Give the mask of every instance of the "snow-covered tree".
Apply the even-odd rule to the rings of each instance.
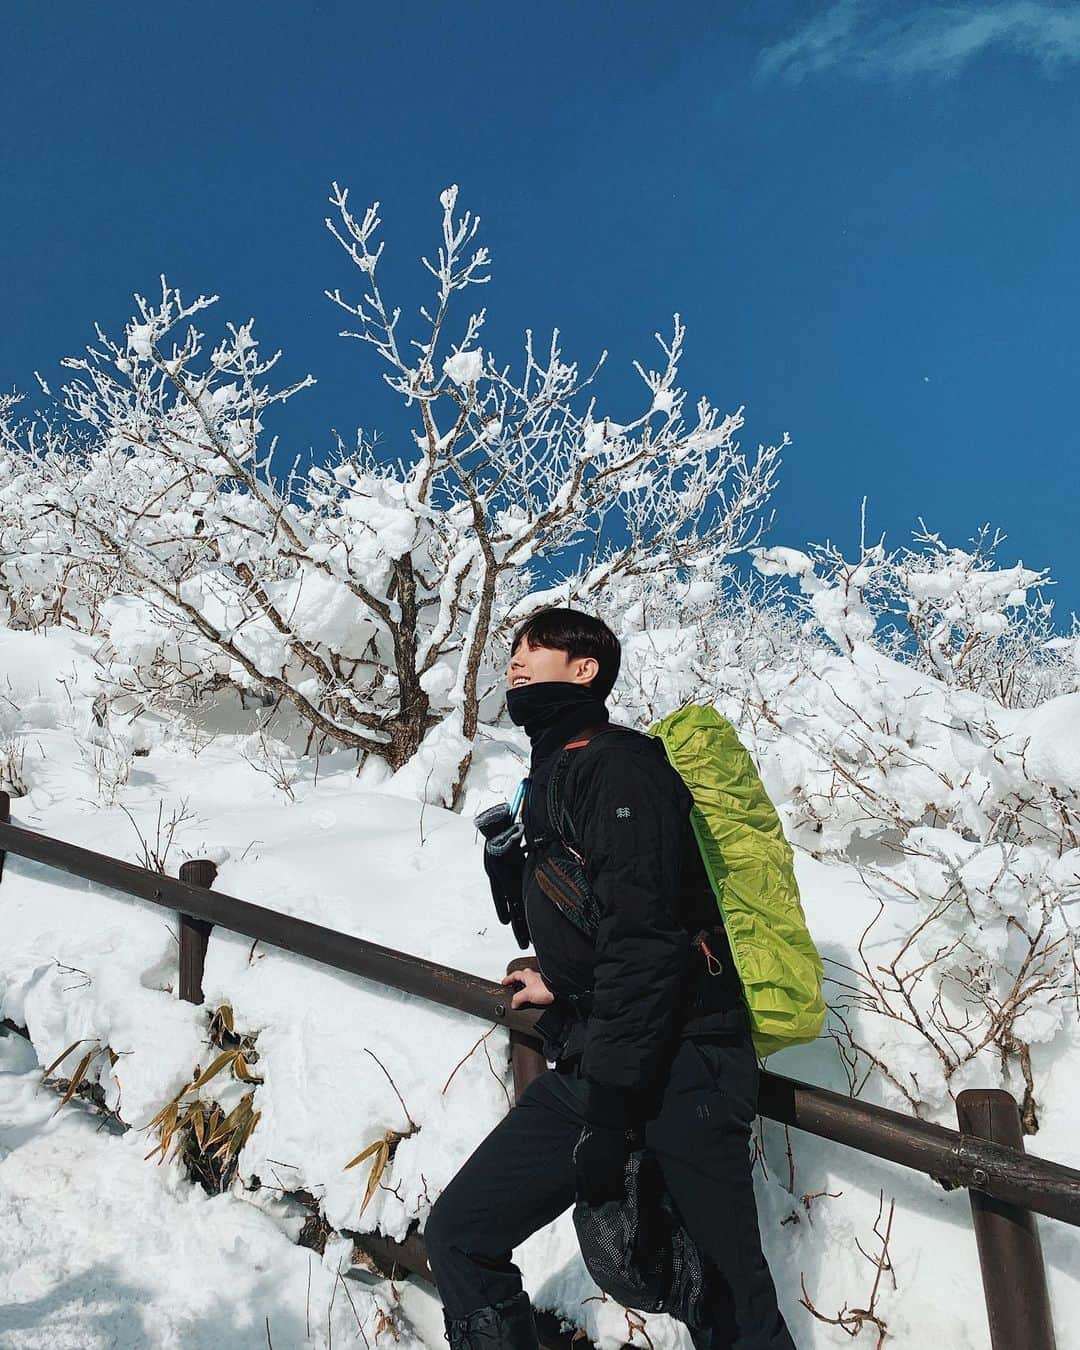
[[[412,424],[412,446],[391,460],[363,440],[279,481],[267,427],[274,408],[311,382],[272,387],[276,356],[262,356],[250,323],[231,327],[210,351],[196,323],[215,298],[184,299],[163,280],[159,302],[138,298],[138,313],[118,341],[101,331],[85,356],[64,362],[77,376],[62,392],[68,421],[90,435],[74,447],[65,424],[36,456],[53,519],[64,520],[70,548],[123,578],[118,599],[106,607],[115,663],[128,668],[128,687],[144,700],[224,683],[262,691],[289,704],[314,734],[402,767],[431,733],[456,770],[430,786],[432,799],[457,800],[486,695],[499,693],[505,629],[552,598],[551,577],[561,575],[557,594],[586,605],[617,588],[634,592],[711,569],[759,538],[782,447],[738,448],[742,411],[723,416],[704,398],[690,408],[677,380],[685,330],[677,316],[657,370],[637,365],[646,397],[638,414],[618,422],[601,412],[591,390],[603,361],[585,373],[563,356],[557,332],[541,350],[529,332],[517,367],[480,347],[483,309],[455,322],[458,296],[488,280],[489,255],[475,243],[478,220],[457,212],[456,188],[442,193],[442,238],[434,261],[424,259],[436,292],[411,340],[381,288],[377,205],[356,217],[335,184],[331,228],[364,278],[356,301],[328,293],[356,321],[351,333],[373,350]]]

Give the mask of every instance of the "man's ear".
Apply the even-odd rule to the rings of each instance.
[[[574,666],[574,682],[582,684],[591,684],[596,678],[599,672],[599,665],[597,659],[590,657],[575,659]]]

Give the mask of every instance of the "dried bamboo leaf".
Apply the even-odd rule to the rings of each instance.
[[[262,1111],[253,1111],[247,1129],[247,1133],[243,1142],[247,1142],[261,1118]]]
[[[221,1052],[211,1063],[207,1069],[198,1074],[194,1080],[185,1091],[192,1092],[202,1087],[225,1068],[236,1056],[239,1052],[231,1049]]]
[[[252,1103],[250,1094],[244,1097],[228,1114],[219,1127],[218,1132],[219,1136],[227,1135],[233,1131],[236,1127],[251,1111]]]
[[[251,1109],[245,1119],[242,1128],[243,1132],[239,1142],[239,1147],[242,1147],[250,1137],[261,1117],[262,1112]]]
[[[96,1049],[89,1050],[79,1063],[72,1077],[57,1109],[58,1110],[69,1102],[81,1083],[91,1061],[97,1053]]]
[[[231,1129],[220,1141],[212,1156],[224,1163],[237,1157],[258,1118],[259,1113],[253,1113],[249,1102],[242,1103],[245,1108],[237,1117]]]
[[[231,1006],[226,1004],[221,1006],[218,1010],[217,1014],[228,1033],[234,1036],[234,1021],[233,1010]]]
[[[238,1051],[233,1064],[233,1072],[235,1077],[240,1080],[246,1082],[250,1082],[254,1081],[249,1071],[247,1062],[242,1052]]]
[[[175,1132],[175,1126],[171,1126],[161,1132],[159,1143],[160,1154],[159,1163],[163,1162],[168,1154]]]
[[[166,1153],[175,1136],[177,1152],[182,1146],[184,1131],[196,1131],[196,1121],[201,1120],[205,1115],[205,1104],[197,1100],[187,1105],[181,1114],[177,1108],[177,1117],[164,1142],[164,1149]]]
[[[159,1128],[171,1113],[177,1114],[179,1109],[178,1107],[179,1097],[176,1097],[159,1111],[151,1120],[146,1128],[149,1130]]]
[[[167,1128],[171,1130],[175,1129],[179,1119],[179,1104],[174,1100],[161,1110],[151,1123],[150,1128]]]
[[[222,1138],[228,1135],[234,1129],[244,1113],[250,1111],[254,1095],[248,1093],[240,1101],[217,1126],[207,1139],[207,1145],[208,1149]]]
[[[159,1162],[164,1160],[174,1135],[180,1124],[180,1108],[175,1100],[161,1109],[147,1127],[147,1129],[157,1129],[159,1133],[157,1145],[146,1155],[144,1160],[148,1160],[156,1154],[160,1154]]]
[[[361,1217],[375,1192],[390,1158],[389,1141],[385,1138],[379,1143],[378,1152],[373,1162],[360,1212]]]
[[[233,1157],[237,1157],[249,1137],[254,1124],[254,1113],[249,1113],[237,1126],[228,1140],[228,1154]]]
[[[43,1075],[43,1081],[48,1078],[57,1067],[62,1062],[81,1044],[91,1038],[81,1038],[73,1043],[44,1070]]]
[[[206,1132],[207,1118],[204,1110],[201,1110],[194,1114],[191,1123],[193,1133],[199,1150],[203,1151]]]
[[[344,1166],[343,1170],[348,1170],[357,1165],[369,1157],[384,1145],[384,1140],[378,1140],[370,1145],[363,1151]]]
[[[209,1154],[220,1152],[221,1145],[226,1142],[236,1122],[232,1118],[232,1112],[217,1127],[213,1132],[208,1133],[203,1150]]]

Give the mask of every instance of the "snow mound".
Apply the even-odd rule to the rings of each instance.
[[[1026,761],[1031,777],[1064,792],[1080,794],[1080,693],[1061,695],[1026,713],[1017,723],[1014,733],[1016,738],[1027,740]]]

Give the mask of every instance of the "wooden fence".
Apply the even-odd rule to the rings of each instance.
[[[1080,1171],[1024,1152],[1018,1106],[1009,1093],[999,1090],[969,1090],[957,1096],[958,1131],[765,1071],[760,1080],[759,1111],[762,1116],[920,1172],[942,1185],[969,1189],[993,1350],[1054,1350],[1055,1341],[1035,1214],[1080,1226]],[[158,905],[179,915],[179,997],[201,1003],[203,964],[210,934],[215,925],[340,970],[508,1028],[516,1094],[546,1067],[535,1032],[538,1010],[510,1009],[508,991],[497,983],[213,891],[216,870],[210,861],[187,861],[176,879],[10,824],[8,795],[0,792],[0,877],[5,851]],[[400,1266],[431,1279],[421,1236],[413,1232],[401,1243],[369,1233],[357,1239],[382,1263]],[[563,1346],[566,1339],[544,1324],[542,1343]],[[511,963],[510,970],[528,963],[526,958]]]

